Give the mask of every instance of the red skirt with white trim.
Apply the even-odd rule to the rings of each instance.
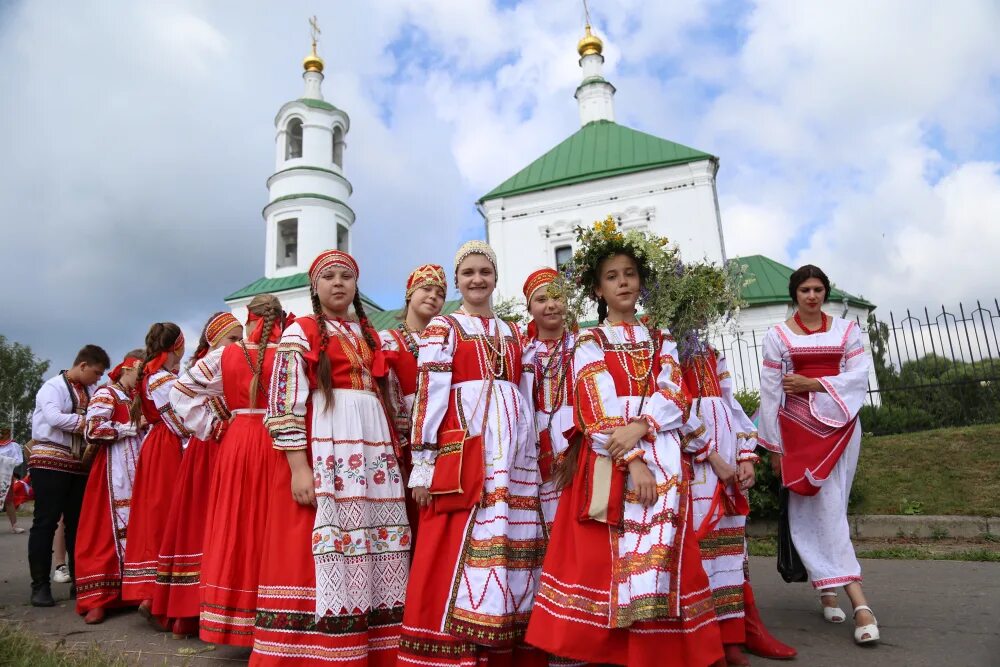
[[[158,556],[177,481],[182,458],[181,440],[162,422],[158,422],[152,428],[144,440],[137,464],[134,481],[122,584],[122,598],[127,601],[152,600],[155,585]]]
[[[262,422],[263,415],[237,413],[221,441],[210,488],[201,575],[200,638],[207,642],[252,647],[258,586],[268,510],[272,493],[271,484],[275,468],[279,465],[287,466],[284,454],[273,449],[272,440]]]
[[[76,611],[82,615],[96,608],[109,608],[124,605],[121,599],[122,561],[112,519],[110,484],[108,477],[108,447],[102,446],[98,450],[93,461],[86,487],[76,536],[75,581],[77,588]]]
[[[577,514],[582,502],[582,485],[579,476],[564,491],[559,504],[543,569],[540,587],[525,637],[528,643],[554,655],[583,661],[642,667],[650,666],[705,667],[724,657],[721,635],[715,616],[709,581],[702,566],[698,542],[693,530],[686,530],[681,552],[680,591],[683,618],[635,623],[627,628],[608,628],[613,562],[611,528],[607,524],[592,520],[579,521]]]
[[[374,610],[364,614],[332,616],[316,619],[316,597],[315,566],[311,545],[316,509],[296,503],[291,493],[291,472],[287,463],[282,459],[276,464],[270,487],[271,493],[258,586],[256,622],[253,633],[253,650],[248,664],[255,666],[329,667],[332,663],[342,667],[391,667],[395,665],[402,609]]]
[[[209,485],[212,478],[219,446],[214,439],[205,440],[191,438],[184,453],[159,551],[152,609],[153,615],[173,619],[198,617],[200,602],[199,590],[205,530],[209,501]]]

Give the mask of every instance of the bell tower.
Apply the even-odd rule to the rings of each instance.
[[[349,203],[352,187],[344,172],[344,156],[350,120],[347,114],[323,98],[324,62],[316,51],[320,31],[314,16],[310,21],[312,44],[310,52],[303,61],[304,90],[302,96],[283,105],[275,116],[275,171],[267,180],[269,199],[262,212],[266,227],[265,263],[264,274],[266,278],[281,278],[306,272],[313,259],[323,250],[336,248],[349,252],[351,247],[351,229],[355,221],[355,214]]]

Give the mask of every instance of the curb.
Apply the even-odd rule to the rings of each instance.
[[[906,537],[927,538],[977,538],[987,533],[1000,536],[1000,517],[959,516],[887,515],[848,515],[852,539],[861,539]],[[776,537],[779,523],[775,520],[756,520],[750,519],[747,528],[747,534],[752,537]]]

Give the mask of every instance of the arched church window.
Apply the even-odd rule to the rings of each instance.
[[[349,241],[349,231],[346,226],[339,224],[337,226],[337,249],[346,252],[350,252]]]
[[[280,268],[293,267],[297,265],[297,219],[288,219],[278,222],[277,228],[276,251],[276,268]]]
[[[563,245],[555,247],[555,267],[560,270],[564,265],[570,261],[572,257],[572,247],[569,245]]]
[[[286,146],[285,159],[302,158],[303,134],[303,128],[301,119],[293,118],[288,123],[286,127]]]
[[[344,135],[342,127],[336,126],[333,131],[332,152],[332,161],[339,167],[343,167]]]

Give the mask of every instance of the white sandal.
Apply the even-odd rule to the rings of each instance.
[[[846,613],[839,607],[829,607],[823,604],[823,615],[825,620],[830,623],[839,624],[846,621]],[[824,591],[820,593],[820,598],[829,597],[837,598],[837,593],[833,591]]]
[[[854,639],[857,645],[867,645],[876,643],[880,640],[880,636],[877,619],[869,606],[865,605],[860,605],[854,608],[853,616],[856,616],[857,612],[863,610],[867,611],[872,614],[873,623],[854,628]]]

